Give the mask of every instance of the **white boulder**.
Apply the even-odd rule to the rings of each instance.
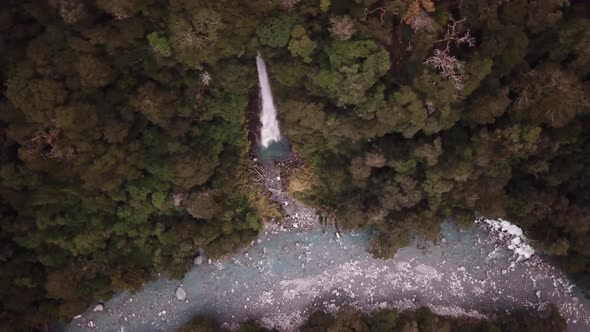
[[[177,299],[181,301],[185,301],[187,297],[186,291],[181,287],[180,286],[176,288],[175,295]]]
[[[201,265],[203,262],[203,257],[202,255],[198,255],[194,258],[193,263],[196,265]]]

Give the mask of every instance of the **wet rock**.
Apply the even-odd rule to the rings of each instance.
[[[175,295],[177,299],[181,301],[185,301],[187,297],[186,291],[181,287],[180,286],[176,288]]]
[[[94,312],[100,312],[104,311],[104,305],[102,303],[98,303],[98,305],[97,303],[93,309]]]
[[[201,265],[203,262],[203,257],[202,255],[198,255],[194,257],[193,263],[196,265]]]

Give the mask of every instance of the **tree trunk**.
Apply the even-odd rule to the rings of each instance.
[[[403,49],[401,31],[401,20],[398,15],[394,15],[392,18],[391,44],[390,51],[390,60],[391,64],[390,71],[391,73],[396,74],[400,72],[401,68],[402,59],[403,53]]]

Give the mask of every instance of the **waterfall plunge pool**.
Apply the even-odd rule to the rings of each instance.
[[[291,150],[290,143],[283,137],[279,142],[273,141],[266,147],[259,145],[257,148],[256,154],[262,163],[269,163],[275,161],[280,161],[288,158],[290,154]]]

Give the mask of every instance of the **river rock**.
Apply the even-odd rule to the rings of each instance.
[[[175,294],[176,298],[181,301],[185,301],[187,297],[186,291],[181,287],[180,286],[176,288]]]
[[[96,304],[93,310],[95,312],[102,312],[104,309],[104,305],[101,303],[97,303],[99,304]]]
[[[201,265],[203,262],[203,256],[201,255],[197,255],[194,259],[193,261],[195,265]]]

